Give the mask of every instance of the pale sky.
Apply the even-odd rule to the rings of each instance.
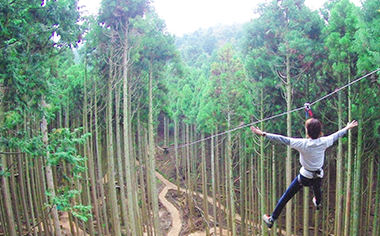
[[[160,18],[165,20],[168,32],[180,37],[184,34],[193,32],[201,28],[206,29],[210,27],[215,26],[220,23],[226,25],[230,25],[234,23],[244,23],[255,17],[253,10],[257,5],[258,3],[265,2],[265,0],[153,0],[153,5]],[[101,1],[102,0],[79,0],[78,6],[85,5],[89,12],[96,13]],[[328,0],[305,0],[305,4],[312,9],[318,9]],[[349,0],[357,5],[360,5],[360,0]]]

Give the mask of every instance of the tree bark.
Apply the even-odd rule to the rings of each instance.
[[[361,177],[362,169],[361,171],[362,165],[363,143],[363,123],[364,119],[359,118],[358,123],[357,147],[355,163],[354,188],[353,193],[354,193],[353,204],[353,208],[352,231],[352,235],[360,235],[360,228],[361,208],[361,183],[362,175]],[[363,106],[359,105],[359,109],[357,116],[359,117],[363,117]],[[359,98],[359,102],[360,105],[363,102],[363,95],[364,94],[360,93]],[[362,83],[359,84],[360,88],[359,91],[362,91]]]
[[[260,138],[260,169],[259,173],[260,179],[260,199],[261,215],[266,214],[267,214],[266,203],[266,198],[267,196],[265,183],[266,185],[265,178],[265,167],[264,138],[262,135]],[[260,90],[260,119],[261,121],[264,117],[264,92],[262,88]],[[261,235],[266,236],[268,232],[266,225],[262,224],[261,230]],[[262,121],[260,124],[260,129],[264,131],[264,125]]]
[[[346,203],[345,207],[344,230],[344,236],[349,236],[350,234],[351,210],[350,205],[351,207],[351,192],[352,170],[353,161],[352,146],[352,134],[350,129],[348,132],[348,138],[347,163],[347,172],[346,170],[347,175],[346,186]],[[348,121],[352,121],[351,96],[351,87],[348,87]],[[348,80],[351,81],[351,79]]]
[[[159,220],[159,215],[158,198],[157,183],[155,175],[155,143],[154,139],[153,114],[153,66],[150,62],[149,79],[149,106],[148,121],[149,143],[149,164],[150,162],[148,173],[150,173],[151,195],[150,193],[151,198],[153,219],[155,228],[154,230],[157,236],[161,235]]]
[[[56,236],[61,236],[61,231],[57,207],[53,202],[54,199],[56,195],[55,192],[53,173],[51,164],[49,162],[50,154],[48,150],[46,153],[46,166],[45,166],[47,186],[47,190],[50,194],[49,199],[50,204],[52,204],[52,208],[51,213],[53,219],[54,231]],[[41,131],[43,135],[42,139],[46,147],[48,144],[48,138],[47,121],[44,115],[42,118],[41,129]],[[47,105],[44,98],[43,97],[40,105],[46,109]]]
[[[291,129],[292,131],[291,122],[291,112],[290,114],[292,101],[291,95],[292,89],[291,83],[290,64],[290,58],[289,53],[287,53],[286,58],[286,92],[287,116],[287,137],[291,137],[292,134]],[[286,168],[286,186],[290,186],[292,179],[292,159],[291,150],[290,146],[287,146]],[[286,234],[287,236],[291,236],[292,230],[292,201],[289,201],[286,206]]]
[[[8,231],[10,236],[17,236],[15,222],[13,213],[12,204],[12,200],[10,195],[9,178],[4,175],[1,176],[1,181],[2,185],[1,188],[3,197],[5,214],[6,214],[6,225],[2,225]],[[1,171],[6,171],[8,167],[7,162],[5,156],[1,157],[1,162],[2,166],[1,167]]]
[[[107,173],[108,181],[108,191],[110,207],[110,212],[112,219],[112,229],[113,235],[121,235],[120,220],[117,199],[115,181],[115,174],[114,151],[114,147],[113,134],[114,136],[113,127],[113,96],[114,76],[113,46],[110,47],[109,64],[108,86],[107,109],[107,131],[108,129],[107,138],[107,155],[108,169]],[[114,36],[112,35],[111,40],[114,44]]]
[[[104,224],[105,227],[100,227],[101,229],[100,233],[104,233],[106,235],[110,234],[109,233],[109,228],[107,210],[105,200],[104,187],[105,183],[103,177],[103,172],[102,159],[100,158],[101,154],[101,148],[100,139],[101,135],[99,130],[98,119],[98,115],[99,111],[98,108],[97,95],[98,97],[97,90],[97,84],[95,84],[94,93],[94,115],[95,137],[95,149],[96,155],[97,177],[97,187],[99,190],[99,196],[102,208],[101,210],[102,214],[100,214],[100,218],[99,218],[97,223],[101,226]],[[98,201],[95,203],[98,204]]]

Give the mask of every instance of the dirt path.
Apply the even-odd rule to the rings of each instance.
[[[60,223],[62,231],[62,235],[65,235],[69,236],[73,235],[71,233],[69,221],[68,216],[68,212],[63,212],[63,213],[60,217]],[[87,233],[83,231],[80,227],[76,227],[75,222],[73,222],[74,227],[73,232],[74,230],[74,235],[79,236],[89,236]],[[77,230],[78,228],[78,232]]]
[[[177,208],[166,199],[166,195],[168,191],[168,190],[172,189],[176,190],[177,186],[172,183],[162,176],[160,173],[156,172],[156,177],[165,185],[159,195],[159,198],[164,207],[166,208],[171,215],[172,221],[172,227],[168,233],[167,236],[178,236],[180,232],[182,227],[182,223],[181,219],[180,214]],[[198,231],[187,235],[190,236],[201,236],[206,235],[206,231]],[[217,202],[217,207],[224,211],[225,207]],[[200,196],[198,197],[204,198],[203,194],[194,192],[191,194],[196,195]],[[241,219],[240,215],[236,214],[234,218],[238,221],[242,220]],[[212,198],[208,196],[207,201],[212,204],[214,204],[213,200]],[[189,192],[187,189],[181,188],[180,187],[180,191],[188,193]],[[228,232],[224,229],[222,235],[227,235]],[[210,228],[210,233],[213,233],[214,229],[213,227],[211,230]],[[217,234],[215,235],[219,235],[219,228],[217,228]]]
[[[171,215],[172,221],[172,226],[170,230],[167,234],[167,236],[178,236],[180,232],[182,227],[182,223],[181,219],[180,214],[177,208],[167,200],[165,196],[170,189],[176,189],[176,186],[163,177],[160,173],[156,172],[156,177],[165,185],[161,192],[160,191],[159,198],[160,200],[163,205]]]

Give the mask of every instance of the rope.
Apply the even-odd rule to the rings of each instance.
[[[177,147],[168,148],[167,150],[172,150],[176,148],[181,148],[183,147],[192,145],[205,141],[214,137],[220,136],[240,129],[259,123],[273,119],[282,116],[286,114],[295,112],[304,109],[304,106],[285,112],[265,118],[245,125],[239,126],[235,128],[204,138],[186,144],[180,145]],[[377,69],[357,79],[352,81],[328,94],[318,99],[311,103],[309,105],[313,105],[327,98],[353,84],[358,82],[367,77],[379,71],[380,71],[380,68]]]

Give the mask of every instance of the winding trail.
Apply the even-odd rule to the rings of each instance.
[[[168,191],[172,189],[176,190],[177,186],[168,180],[158,172],[156,170],[156,177],[165,185],[161,191],[159,195],[160,200],[163,205],[171,215],[172,221],[172,226],[166,236],[179,236],[182,228],[182,223],[180,213],[176,207],[166,199],[166,195]],[[186,235],[189,236],[205,236],[207,232],[203,231],[197,231]],[[226,211],[225,206],[216,201],[216,207],[220,208],[222,211]],[[220,236],[225,236],[230,234],[230,232],[222,228],[222,235]],[[203,193],[198,193],[193,191],[192,194],[198,196],[203,199],[204,197]],[[214,204],[213,198],[207,195],[207,200],[210,204]],[[235,221],[241,221],[241,216],[236,213],[235,216]],[[286,235],[285,231],[281,229],[277,229],[277,232],[282,235]],[[189,189],[180,188],[179,190],[188,194],[189,194]],[[220,230],[217,226],[217,232],[213,235],[220,235]],[[214,233],[214,228],[210,228],[210,233]],[[256,224],[256,227],[259,228],[263,225]],[[253,222],[247,222],[249,224],[254,226]]]
[[[164,207],[166,208],[171,215],[172,221],[172,226],[170,230],[167,234],[167,236],[178,236],[180,233],[182,227],[182,223],[179,211],[178,210],[174,205],[167,200],[165,196],[170,189],[172,189],[176,190],[177,186],[168,180],[158,172],[156,172],[156,177],[165,185],[159,195],[159,198]],[[202,231],[198,231],[187,235],[190,236],[201,236],[206,235],[206,232]],[[202,198],[204,198],[204,195],[193,191],[192,193],[193,195],[197,195]],[[224,211],[225,207],[217,202],[217,207]],[[236,214],[234,218],[238,221],[242,221],[240,215]],[[207,196],[207,201],[212,204],[214,204],[213,200],[211,197]],[[189,193],[189,190],[180,187],[180,191],[187,193]],[[223,235],[227,235],[228,232],[225,230],[223,230]],[[214,230],[213,228],[210,230],[211,234]],[[219,228],[217,231],[219,232]]]
[[[172,189],[176,189],[177,187],[172,183],[162,176],[160,173],[156,172],[156,177],[165,185],[159,195],[159,198],[164,207],[166,208],[171,215],[172,221],[172,226],[170,230],[167,234],[167,236],[178,236],[180,233],[182,227],[182,223],[181,219],[180,214],[177,208],[166,199],[166,195],[169,190]]]

